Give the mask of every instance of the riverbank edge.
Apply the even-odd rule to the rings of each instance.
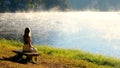
[[[46,57],[46,58],[50,57],[51,59],[55,58],[56,60],[53,61],[57,62],[54,64],[58,63],[58,64],[61,62],[57,61],[60,60],[64,63],[68,61],[72,64],[73,64],[73,68],[74,66],[78,66],[79,68],[79,65],[84,66],[87,68],[91,67],[94,68],[98,67],[101,68],[107,68],[111,67],[118,68],[120,67],[120,59],[112,58],[113,57],[108,57],[101,55],[97,54],[93,54],[86,52],[85,52],[78,50],[64,49],[51,47],[46,45],[32,45],[37,48],[39,53],[41,54],[39,55]],[[3,50],[1,49],[8,51],[12,51],[13,49],[15,50],[22,49],[23,43],[22,43],[18,41],[12,40],[0,39],[0,50]],[[7,54],[5,55],[4,52],[1,51],[1,56],[3,55],[8,56]],[[67,61],[64,60],[64,61],[60,59],[66,59]],[[52,60],[51,61],[49,60],[45,62],[51,62]],[[68,66],[69,68],[69,65]]]

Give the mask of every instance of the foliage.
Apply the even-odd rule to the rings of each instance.
[[[48,10],[52,8],[57,6],[58,8],[59,6],[60,10],[65,10],[67,7],[67,0],[0,0],[0,12],[11,12],[22,11],[26,11],[33,10],[31,11],[44,10]]]
[[[45,8],[48,9],[52,8],[57,7],[61,10],[63,10],[67,8],[68,7],[67,0],[42,0],[41,2],[43,3]],[[59,8],[59,6],[60,6],[60,7]]]

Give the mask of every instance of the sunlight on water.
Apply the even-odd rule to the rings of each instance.
[[[116,57],[120,57],[120,53],[119,55],[120,49],[120,27],[120,12],[92,12],[88,11],[90,12],[39,12],[21,13],[0,13],[0,37],[5,37],[10,38],[14,37],[18,39],[21,39],[22,35],[23,32],[25,27],[30,27],[32,31],[32,35],[33,43],[36,44],[50,45],[55,47],[75,49],[80,49],[86,51],[88,51],[94,53],[98,53],[102,54]]]

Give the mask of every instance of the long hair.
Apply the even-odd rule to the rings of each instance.
[[[24,36],[30,36],[30,30],[28,27],[26,29],[25,27]]]
[[[27,40],[27,38],[30,38],[30,30],[27,26],[27,28],[25,28],[24,35],[23,34],[24,44],[28,44],[30,41]]]

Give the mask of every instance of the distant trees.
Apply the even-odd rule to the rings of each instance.
[[[67,0],[42,0],[41,2],[43,5],[45,9],[50,9],[56,7],[60,9],[60,10],[64,10],[68,7]]]
[[[0,12],[15,12],[16,10],[20,10],[20,11],[25,10],[29,9],[27,8],[31,8],[31,6],[29,7],[30,3],[31,4],[31,0],[0,0]]]
[[[0,12],[8,12],[23,11],[27,11],[31,10],[35,11],[42,10],[50,10],[52,8],[56,7],[60,10],[64,10],[68,7],[67,0],[0,0]]]

